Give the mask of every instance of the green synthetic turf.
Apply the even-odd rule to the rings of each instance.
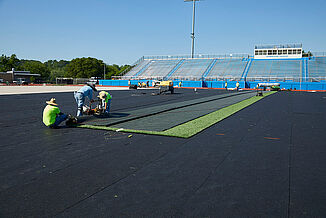
[[[157,131],[137,130],[107,127],[103,126],[87,125],[80,125],[77,127],[85,128],[105,130],[114,131],[118,131],[131,133],[135,133],[146,134],[167,136],[184,138],[188,138],[198,133],[211,126],[224,119],[258,101],[267,96],[276,93],[274,92],[267,92],[262,96],[255,96],[224,108],[198,118],[177,126],[164,131]]]
[[[268,95],[272,94],[270,91],[269,93],[265,93],[264,96],[260,97],[261,96],[255,96],[232,105],[226,107],[206,115],[172,128],[165,131],[164,132],[169,135],[179,137],[188,138],[215,124],[237,112],[267,96]]]

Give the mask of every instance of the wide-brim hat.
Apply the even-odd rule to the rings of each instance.
[[[97,97],[101,99],[105,100],[107,96],[107,93],[105,91],[101,91]]]
[[[46,101],[47,104],[53,105],[57,106],[59,104],[56,103],[56,99],[55,98],[51,98],[51,100],[50,101]]]
[[[97,91],[96,87],[95,89],[95,84],[93,83],[87,83],[87,85],[91,87],[94,91]]]

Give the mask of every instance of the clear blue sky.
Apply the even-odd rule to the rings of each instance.
[[[44,62],[50,59],[69,60],[79,57],[93,57],[102,60],[108,64],[131,64],[144,55],[167,55],[190,54],[191,49],[192,3],[181,0],[91,0],[0,0],[0,54],[10,55],[15,53],[19,59],[32,59]],[[326,16],[326,0],[273,0],[269,1],[259,0],[228,0],[205,0],[198,3],[196,9],[196,45],[195,54],[253,53],[253,47],[257,44],[270,44],[303,43],[304,50],[319,51],[326,51],[326,30],[325,26]]]

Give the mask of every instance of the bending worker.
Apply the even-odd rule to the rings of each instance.
[[[97,97],[101,99],[101,106],[104,111],[105,114],[108,115],[109,115],[110,109],[110,105],[112,97],[109,93],[105,91],[101,91]]]
[[[50,101],[46,101],[47,105],[44,109],[43,114],[43,123],[47,126],[51,128],[58,128],[61,122],[62,122],[68,118],[68,116],[62,113],[61,112],[59,108],[58,107],[57,108],[58,104],[56,104],[56,99],[52,97]]]
[[[94,90],[96,93],[97,89],[95,88],[95,84],[91,83],[87,83],[86,85],[81,88],[76,92],[74,93],[74,97],[76,101],[78,108],[77,113],[77,117],[82,116],[82,112],[85,100],[85,99],[87,96],[92,104],[95,101],[92,99],[93,93]]]

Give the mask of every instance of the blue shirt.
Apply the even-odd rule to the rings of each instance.
[[[83,93],[84,97],[88,97],[91,101],[92,97],[93,90],[90,86],[86,85],[84,86],[78,90],[78,92]]]

